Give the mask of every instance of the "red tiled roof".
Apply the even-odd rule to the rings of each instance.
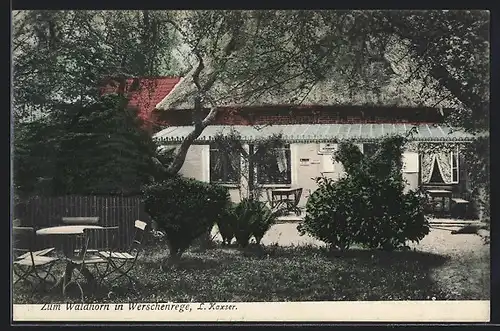
[[[130,91],[129,100],[129,106],[139,108],[138,115],[141,119],[148,121],[152,119],[151,115],[156,105],[166,97],[180,80],[180,77],[147,77],[143,78],[139,78],[139,86]],[[101,90],[101,94],[113,93],[117,91],[117,86],[108,85]],[[133,82],[133,78],[127,80],[125,91],[128,92]]]

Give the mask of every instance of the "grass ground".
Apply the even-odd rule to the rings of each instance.
[[[232,302],[253,301],[318,301],[341,300],[404,300],[489,299],[489,246],[478,242],[475,235],[452,235],[434,230],[412,251],[390,253],[358,250],[335,254],[327,251],[311,238],[300,237],[293,231],[292,224],[279,224],[263,239],[264,247],[250,247],[246,250],[218,247],[203,251],[191,250],[187,252],[179,266],[162,272],[158,266],[167,252],[163,245],[148,246],[132,274],[142,282],[137,292],[132,292],[126,282],[118,283],[102,288],[91,297],[86,297],[86,302],[140,302],[173,301],[177,302],[226,301]],[[25,285],[14,288],[14,303],[79,302],[79,292],[76,287],[64,298],[60,292],[30,294]]]

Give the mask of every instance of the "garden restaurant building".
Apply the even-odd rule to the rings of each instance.
[[[323,83],[308,93],[300,105],[287,103],[289,96],[263,98],[249,105],[232,100],[220,105],[219,112],[211,125],[207,126],[188,151],[185,162],[180,172],[184,175],[203,181],[220,183],[229,186],[232,200],[236,202],[241,199],[240,187],[242,180],[241,167],[233,166],[238,163],[218,151],[214,141],[218,135],[236,132],[246,147],[279,133],[285,144],[264,171],[256,169],[256,181],[269,189],[282,187],[303,189],[299,206],[304,206],[309,196],[318,186],[314,179],[320,175],[338,179],[343,173],[343,166],[333,161],[332,154],[340,141],[349,140],[357,144],[364,154],[374,153],[375,143],[385,137],[396,134],[407,135],[412,130],[411,140],[403,156],[404,166],[403,170],[408,189],[415,189],[423,185],[443,185],[451,188],[455,196],[461,196],[467,189],[467,178],[462,159],[455,145],[473,141],[474,136],[454,129],[443,122],[444,116],[461,105],[442,101],[440,108],[434,107],[436,100],[420,100],[416,91],[426,90],[417,84],[404,84],[394,80],[378,94],[360,92],[354,95],[344,88]],[[155,116],[169,126],[155,134],[155,138],[166,147],[176,147],[193,130],[192,117],[194,85],[188,75],[179,82],[168,96],[156,106]],[[421,147],[423,143],[449,147],[438,152],[422,152]]]

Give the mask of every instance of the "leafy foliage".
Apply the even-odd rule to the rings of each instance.
[[[483,212],[480,218],[489,219],[490,215],[490,196],[491,192],[490,179],[490,146],[489,137],[480,137],[460,151],[464,154],[464,158],[467,166],[468,173],[467,173],[471,188],[471,198],[472,196],[478,206]]]
[[[485,10],[429,10],[427,11],[387,12],[378,12],[379,18],[386,17],[385,27],[390,31],[409,41],[411,47],[409,56],[413,56],[418,63],[415,71],[421,73],[425,72],[438,80],[440,85],[450,91],[453,97],[461,101],[464,105],[464,109],[457,109],[451,113],[449,120],[452,124],[474,132],[489,129],[489,72],[490,68],[489,59],[490,44],[489,35],[489,12]]]
[[[211,229],[216,221],[222,214],[229,200],[229,194],[226,188],[217,185],[204,183],[193,179],[177,176],[167,180],[149,185],[145,187],[143,197],[145,205],[145,209],[154,220],[158,229],[163,231],[169,247],[170,258],[178,259],[185,250],[189,248],[193,241]]]
[[[488,128],[489,52],[489,13],[484,10],[410,10],[406,11],[368,10],[251,10],[243,11],[225,10],[200,11],[178,12],[178,29],[191,54],[209,64],[201,69],[208,81],[219,81],[228,86],[227,91],[216,91],[223,98],[239,100],[241,104],[250,104],[264,94],[288,94],[297,96],[289,103],[298,105],[315,84],[328,76],[334,76],[347,84],[349,89],[376,91],[394,74],[394,65],[413,62],[407,84],[416,77],[428,83],[430,77],[437,82],[436,91],[422,97],[435,101],[435,106],[439,107],[445,99],[457,99],[464,105],[463,109],[455,111],[451,119],[456,125],[473,130]],[[395,59],[389,61],[387,55],[389,47],[394,41],[406,47]],[[209,93],[214,83],[199,91],[203,94]],[[207,95],[203,102],[221,102],[224,100],[213,100]],[[440,92],[445,89],[450,92],[443,96]]]
[[[426,83],[432,77],[437,83],[437,90],[444,89],[450,91],[443,98],[439,92],[421,96],[434,102],[437,108],[446,99],[457,99],[464,105],[447,120],[457,125],[473,131],[489,129],[489,13],[481,10],[372,11],[360,10],[246,10],[138,11],[36,11],[15,12],[13,21],[14,75],[14,94],[16,119],[34,118],[56,110],[64,111],[68,105],[84,104],[96,98],[100,83],[104,78],[179,73],[171,53],[179,40],[185,51],[182,55],[188,67],[198,63],[191,78],[199,90],[184,97],[197,100],[197,108],[212,107],[223,100],[214,100],[214,87],[219,81],[229,87],[222,98],[237,99],[243,104],[250,104],[266,93],[271,96],[289,94],[291,104],[300,104],[315,85],[327,76],[332,76],[351,92],[357,90],[376,92],[394,75],[394,68],[386,56],[387,47],[395,38],[408,49],[393,62],[415,61],[416,65],[409,69],[408,79],[418,76]],[[204,118],[197,113],[194,120],[201,123],[176,153],[171,171],[179,172],[190,144],[214,117],[215,110]]]
[[[68,108],[65,112],[51,114],[47,120],[19,124],[19,128],[16,132],[14,163],[15,186],[21,195],[38,194],[56,195],[77,194],[138,194],[142,185],[150,181],[155,172],[151,158],[156,152],[156,147],[146,131],[141,130],[141,122],[133,109],[125,108],[126,100],[121,96],[108,95],[85,107]]]
[[[246,247],[253,235],[258,245],[264,235],[277,220],[279,216],[285,215],[292,210],[287,206],[280,206],[271,208],[264,202],[260,201],[264,192],[264,185],[259,183],[252,174],[256,168],[264,166],[270,161],[268,160],[277,154],[277,148],[282,147],[284,143],[281,135],[274,135],[258,140],[253,144],[253,148],[248,150],[243,145],[242,139],[236,131],[232,131],[228,134],[224,135],[220,133],[215,136],[214,143],[220,152],[228,155],[239,156],[230,158],[233,162],[238,162],[242,161],[242,168],[241,175],[243,179],[240,183],[239,188],[241,201],[235,204],[231,204],[226,211],[225,215],[217,221],[218,227],[224,242],[229,244],[234,236],[240,246]]]
[[[178,28],[193,57],[199,64],[191,77],[199,89],[172,97],[173,103],[186,104],[186,99],[201,95],[201,105],[215,109],[217,104],[234,104],[249,105],[261,99],[271,100],[283,98],[282,103],[300,105],[315,86],[329,78],[342,84],[330,87],[353,96],[357,93],[361,96],[372,95],[380,101],[382,87],[397,78],[396,86],[403,88],[420,84],[421,88],[408,88],[408,96],[395,92],[395,98],[409,98],[418,103],[429,104],[434,108],[451,107],[455,110],[446,118],[449,123],[473,132],[489,130],[489,13],[484,10],[419,10],[398,11],[376,10],[324,10],[320,11],[300,10],[262,10],[228,11],[195,11],[178,14],[184,24],[179,24]],[[197,137],[202,131],[193,131]]]
[[[18,120],[34,119],[54,111],[65,111],[67,107],[84,106],[99,98],[99,90],[104,80],[110,77],[121,78],[167,74],[169,69],[176,65],[171,58],[171,47],[175,42],[174,37],[164,21],[165,12],[133,11],[62,11],[34,10],[15,12],[13,19],[13,79],[14,105],[15,115]]]
[[[240,202],[235,204],[231,204],[222,217],[218,219],[217,224],[222,237],[225,244],[230,244],[233,236],[241,247],[247,247],[253,235],[258,245],[265,234],[277,220],[279,216],[283,215],[287,212],[287,208],[272,209],[267,206],[265,202],[247,198],[245,198]]]
[[[308,233],[336,248],[347,249],[354,244],[360,244],[370,248],[376,248],[390,250],[404,246],[407,241],[419,241],[430,231],[424,212],[425,197],[420,191],[410,191],[404,194],[404,181],[402,175],[402,162],[401,158],[402,148],[405,140],[401,137],[386,138],[380,145],[377,153],[371,157],[364,157],[354,144],[342,143],[334,156],[335,161],[343,163],[346,175],[337,181],[327,178],[317,178],[318,188],[310,197],[306,206],[306,215],[304,221],[297,226],[301,234]]]
[[[150,160],[155,154],[155,147],[147,132],[141,129],[144,123],[137,119],[136,110],[127,108],[128,95],[118,88],[118,95],[101,97],[100,88],[112,77],[121,85],[127,77],[164,75],[175,65],[171,58],[171,47],[175,42],[164,21],[166,12],[130,11],[56,11],[34,10],[14,12],[13,21],[13,78],[15,149],[14,156],[15,185],[18,195],[45,194],[131,194],[139,192],[142,185],[150,181],[153,177],[162,178],[164,171]]]

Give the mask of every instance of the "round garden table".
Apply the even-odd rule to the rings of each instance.
[[[51,235],[64,237],[80,235],[84,234],[84,229],[92,228],[94,229],[98,228],[102,228],[102,226],[92,225],[66,225],[62,226],[58,226],[38,229],[35,234],[42,236]],[[65,271],[54,286],[53,288],[55,288],[62,284],[64,293],[65,289],[65,285],[69,283],[71,280],[73,272],[76,266],[75,264],[71,262],[69,258],[74,254],[73,249],[75,248],[71,245],[64,245],[68,242],[64,240],[57,241],[60,245],[61,250],[68,259],[67,260]],[[82,270],[82,274],[90,284],[94,284],[95,280],[91,272],[87,268],[83,267]]]
[[[102,226],[92,225],[65,225],[63,226],[59,226],[44,228],[42,228],[36,231],[37,236],[38,235],[79,235],[83,234],[84,229],[89,228],[102,228]]]

